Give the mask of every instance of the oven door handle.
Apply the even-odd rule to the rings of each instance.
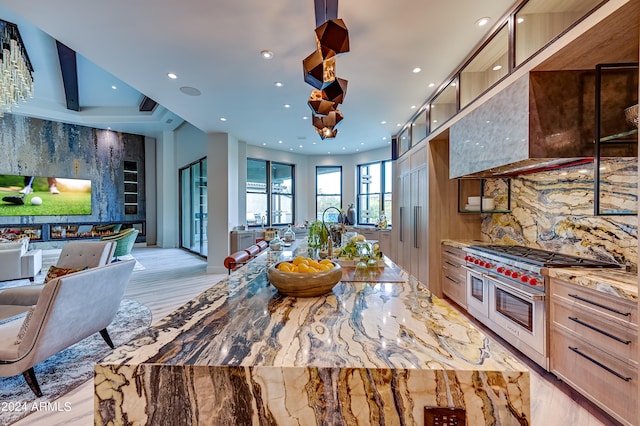
[[[539,301],[545,299],[545,294],[535,294],[527,292],[512,286],[501,281],[497,281],[495,276],[488,275],[488,277],[493,279],[496,288],[500,288],[504,291],[508,292],[521,297],[530,301]]]
[[[467,266],[463,264],[459,265],[464,269],[470,272],[471,272],[475,273],[479,275],[483,275],[483,273]]]

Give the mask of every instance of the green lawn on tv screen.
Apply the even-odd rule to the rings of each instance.
[[[1,200],[6,196],[22,195],[16,192],[0,191],[0,216],[24,216],[47,215],[59,216],[68,215],[87,215],[91,214],[91,193],[87,192],[62,192],[59,194],[50,194],[48,191],[36,192],[30,194],[25,197],[23,205],[12,204]],[[39,197],[43,200],[41,205],[32,205],[30,200],[34,197]]]

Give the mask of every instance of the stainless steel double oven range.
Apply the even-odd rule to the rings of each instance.
[[[549,285],[548,268],[564,267],[620,268],[622,265],[520,246],[496,245],[474,245],[463,249],[467,253],[463,267],[467,272],[467,309],[470,314],[546,370],[549,369],[548,347],[549,343],[549,328],[547,322],[549,311],[547,295]]]

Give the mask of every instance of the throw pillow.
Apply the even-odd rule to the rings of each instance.
[[[32,306],[28,312],[23,322],[16,338],[15,344],[18,345],[20,344],[26,334],[27,329],[32,318],[36,306]]]
[[[49,269],[45,278],[44,282],[45,284],[54,279],[62,276],[81,271],[88,269],[88,267],[70,268],[62,268],[51,265]]]

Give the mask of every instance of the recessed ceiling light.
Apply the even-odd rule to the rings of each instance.
[[[226,121],[228,120],[224,117],[221,117],[220,120],[221,121],[225,122]]]
[[[283,83],[279,81],[278,81],[274,83],[276,87],[282,87],[283,85]]]
[[[524,18],[522,17],[518,17],[516,22],[519,24],[524,22]]]
[[[178,78],[176,74],[174,73],[168,73],[167,76],[171,79],[176,79]]]
[[[290,151],[293,151],[293,148],[289,148]]]
[[[312,142],[313,145],[317,145],[316,144],[315,140],[314,142]]]
[[[429,82],[428,87],[434,87],[435,85],[435,83],[430,83]]]
[[[437,123],[439,121],[434,119],[433,122],[433,123]]]
[[[261,145],[266,146],[267,145],[266,142],[262,142],[264,143]]]
[[[416,107],[416,105],[412,105],[411,108],[411,109],[415,109]]]
[[[303,116],[303,120],[308,120],[308,117],[307,116]]]
[[[502,67],[501,65],[497,65],[492,68],[495,71],[497,71],[503,68]]]
[[[284,142],[281,140],[279,140],[278,143],[281,144]]]
[[[273,57],[274,56],[272,51],[268,50],[262,50],[260,53],[261,57],[265,59],[272,59]]]
[[[383,140],[387,140],[387,137],[386,136],[381,139]]]
[[[453,87],[456,87],[457,85],[457,83],[456,82],[452,82],[450,85]]]
[[[364,142],[361,142],[360,145],[364,145]]]
[[[345,148],[343,145],[342,150],[346,150],[346,146]]]
[[[379,123],[383,125],[387,123],[388,122],[384,120]]]
[[[283,104],[284,108],[290,108],[290,104],[284,104],[284,106]]]
[[[490,22],[491,18],[487,17],[483,17],[479,19],[478,19],[475,24],[479,27],[482,27],[486,25]]]
[[[397,123],[397,127],[399,127],[403,125],[401,123]]]
[[[303,144],[302,146],[300,143],[299,148],[303,148]]]
[[[421,68],[420,67],[417,67],[413,68],[412,72],[414,73],[418,73],[421,72]]]
[[[117,86],[113,85],[110,87],[114,90],[117,90]]]

